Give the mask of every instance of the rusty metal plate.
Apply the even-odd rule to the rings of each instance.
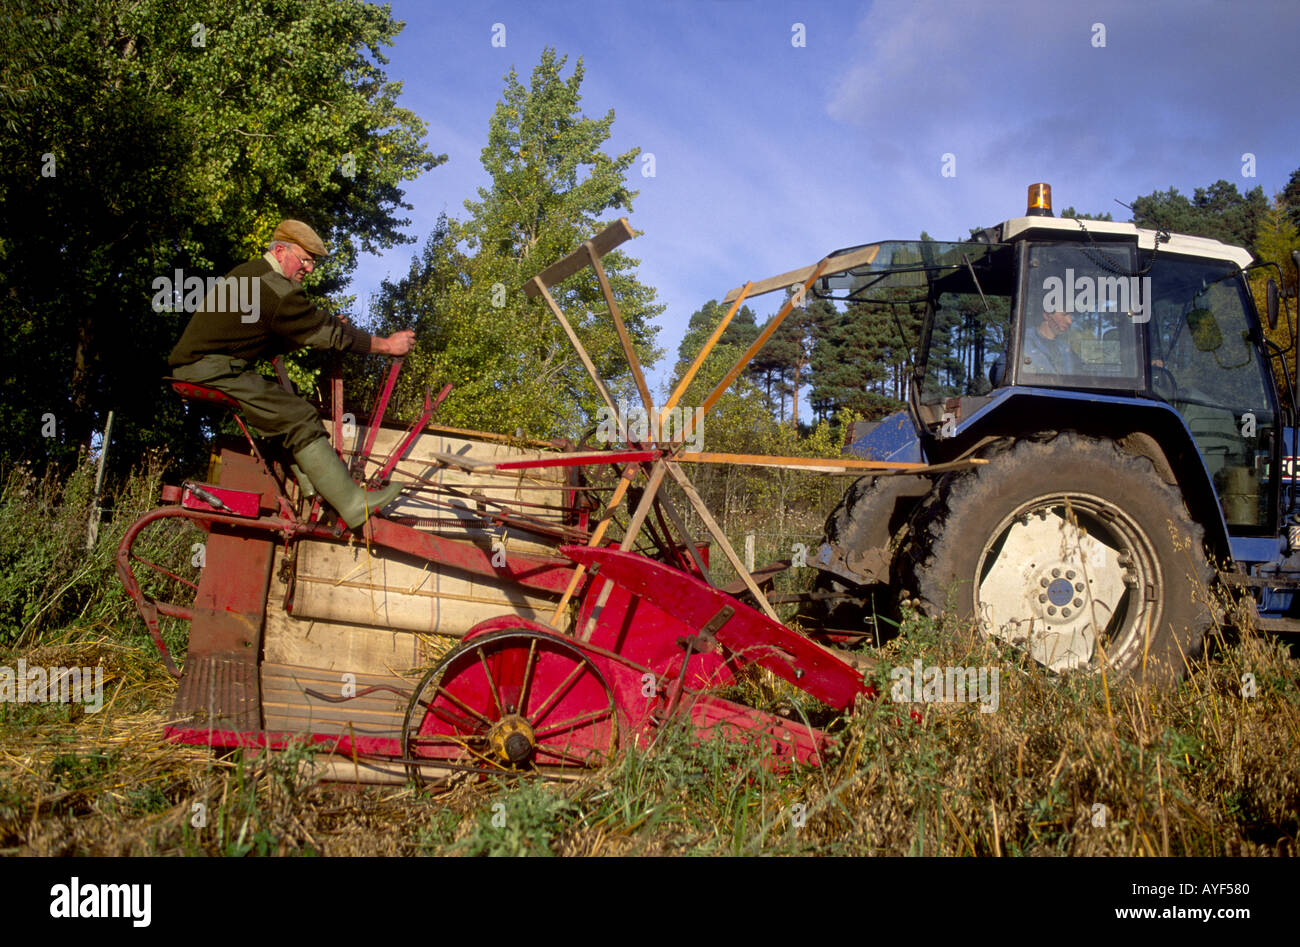
[[[261,730],[261,705],[256,662],[254,654],[239,652],[226,652],[189,656],[186,661],[172,713],[173,726],[245,732]]]

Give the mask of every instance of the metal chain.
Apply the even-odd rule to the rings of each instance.
[[[1074,218],[1081,231],[1088,237],[1089,242],[1101,256],[1095,257],[1085,248],[1080,248],[1086,257],[1099,267],[1115,274],[1128,277],[1141,277],[1149,273],[1154,263],[1160,242],[1168,242],[1171,237],[1169,232],[1161,228],[1156,228],[1151,257],[1142,268],[1135,272],[1129,272],[1104,256],[1104,251],[1084,225],[1082,218]]]

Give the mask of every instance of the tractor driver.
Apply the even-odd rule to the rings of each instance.
[[[1044,311],[1040,325],[1026,331],[1022,348],[1023,372],[1036,374],[1071,375],[1080,373],[1081,369],[1078,357],[1067,343],[1066,335],[1072,324],[1072,314],[1061,311]]]
[[[286,218],[275,229],[267,252],[260,258],[235,267],[226,277],[253,281],[247,292],[211,294],[191,319],[168,359],[175,378],[217,389],[237,400],[247,421],[266,434],[284,435],[285,446],[293,455],[300,486],[309,495],[315,488],[353,530],[363,524],[368,516],[392,502],[402,490],[398,483],[376,491],[365,491],[353,479],[331,445],[315,407],[254,371],[255,360],[307,346],[366,354],[405,355],[413,345],[414,332],[402,330],[386,338],[374,337],[319,309],[309,301],[301,287],[302,276],[313,271],[317,259],[327,254],[323,241],[307,224]],[[242,314],[230,301],[240,296],[250,300],[256,292],[258,307]]]

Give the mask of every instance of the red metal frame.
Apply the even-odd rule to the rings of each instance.
[[[849,709],[858,697],[875,695],[858,672],[825,649],[703,582],[694,563],[673,540],[661,518],[667,563],[616,549],[558,543],[556,557],[513,553],[499,566],[489,551],[376,515],[360,531],[368,544],[405,553],[432,564],[543,592],[564,593],[579,563],[587,570],[576,591],[578,607],[573,635],[516,615],[504,615],[474,627],[442,669],[452,681],[428,678],[412,699],[407,730],[418,749],[388,737],[316,733],[308,740],[335,753],[406,763],[475,761],[479,751],[532,712],[547,717],[539,736],[599,743],[608,728],[596,725],[611,694],[618,714],[608,731],[647,744],[666,719],[684,716],[701,736],[719,732],[763,748],[778,762],[820,763],[828,738],[820,731],[717,697],[746,665],[761,666],[840,711]],[[117,553],[118,574],[138,609],[169,673],[181,676],[161,636],[159,614],[190,621],[205,614],[206,652],[235,653],[250,646],[241,630],[262,620],[273,548],[307,539],[337,543],[349,535],[341,525],[321,523],[319,501],[301,518],[234,411],[249,443],[249,455],[223,454],[222,485],[194,484],[164,490],[166,505],[141,517],[125,532]],[[209,562],[198,585],[132,553],[132,545],[147,526],[171,518],[185,518],[209,533]],[[281,749],[297,739],[287,734],[177,725],[167,729],[172,740],[203,745]],[[653,463],[663,455],[656,448],[509,460],[491,466],[497,470]],[[552,527],[505,507],[486,515],[494,521],[554,537],[588,535],[590,509],[577,503],[580,491],[569,488],[572,526]],[[194,606],[153,600],[144,594],[132,566],[136,562],[196,589]],[[445,386],[434,403],[427,388],[422,412],[371,480],[387,480],[451,389]],[[355,475],[364,471],[401,365],[397,359],[376,399],[363,447],[351,460]],[[538,761],[584,760],[594,746],[544,749],[538,742]],[[176,383],[177,392],[230,407],[233,400],[200,386]],[[331,385],[336,443],[341,439],[342,393],[336,378]],[[528,689],[534,685],[554,688],[553,705],[544,705]],[[211,544],[220,544],[219,562]]]

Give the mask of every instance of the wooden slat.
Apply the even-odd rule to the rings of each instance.
[[[280,581],[284,553],[282,548],[276,552],[267,604],[264,637],[264,661],[317,668],[326,673],[344,672],[386,674],[416,666],[421,658],[419,637],[412,632],[292,618],[284,610],[285,584]]]
[[[675,407],[700,368],[719,340],[751,288],[752,283],[746,283],[740,290],[724,317],[714,329],[671,394],[659,417],[659,430],[663,431],[663,425],[668,413]]]
[[[838,460],[831,458],[782,457],[776,456],[733,454],[710,452],[682,452],[672,458],[679,462],[702,463],[722,463],[740,465],[765,466],[804,471],[861,476],[873,473],[883,476],[902,474],[939,474],[987,464],[988,459],[970,458],[941,464],[929,465],[921,463],[856,460]]]
[[[683,492],[723,553],[755,599],[762,610],[774,621],[780,623],[780,619],[735,552],[728,539],[689,480],[676,464],[670,461],[661,461]]]
[[[523,438],[491,432],[486,432],[473,429],[466,429],[429,423],[425,428],[425,432],[441,434],[478,441],[501,442],[512,446],[525,445],[548,449],[555,449],[555,445],[549,441],[533,438]]]
[[[749,363],[764,346],[780,326],[791,311],[797,296],[793,295],[787,299],[778,313],[771,318],[755,340],[716,386],[712,392],[705,400],[702,406],[703,415],[707,414]],[[809,269],[802,283],[805,293],[816,278],[820,275],[827,264],[827,260],[823,260]],[[687,438],[694,429],[694,415],[688,425]]]
[[[816,269],[817,263],[751,284],[745,284],[749,287],[747,295],[751,297],[786,288],[796,284],[803,284]],[[871,245],[830,259],[820,276],[832,275],[873,262],[879,251],[879,245]],[[721,302],[725,304],[737,299],[746,287],[738,287],[729,291]]]
[[[645,520],[652,506],[666,472],[666,462],[661,459],[652,466],[649,475],[647,485],[628,525],[627,530],[619,548],[625,551],[631,550]]]
[[[406,705],[417,682],[392,675],[352,672],[358,696],[342,702],[333,702],[308,694],[309,690],[332,696],[341,695],[344,680],[342,671],[324,671],[318,668],[264,662],[262,669],[263,716],[268,730],[289,732],[336,733],[400,736]],[[367,688],[375,686],[394,688],[398,693],[387,689],[364,694]]]
[[[587,265],[588,257],[585,248],[580,249],[547,268],[525,284],[524,291],[529,298],[534,298],[541,293],[541,288],[550,288]],[[599,254],[603,256],[634,236],[635,232],[631,227],[626,218],[622,218],[611,224],[590,241]]]
[[[621,475],[609,504],[600,520],[593,531],[587,545],[591,547],[599,546],[616,510],[621,506],[627,491],[641,466],[637,464],[628,464]],[[575,593],[585,573],[585,566],[579,565],[575,571],[564,593],[553,614],[550,624],[559,628],[561,620],[565,618],[565,609]]]
[[[585,465],[590,464],[596,465],[633,462],[647,462],[657,459],[659,453],[653,450],[637,451],[598,450],[582,452],[549,452],[532,455],[525,454],[495,463],[488,463],[478,468],[487,471],[516,471],[526,469],[553,469],[545,466],[538,467],[528,466],[534,464],[559,464],[562,460],[565,466]]]
[[[632,341],[620,314],[614,295],[601,261],[601,254],[593,240],[585,243],[583,248],[587,253],[591,267],[596,276],[625,355],[626,360],[632,372],[635,383],[649,418],[654,416],[653,403],[644,376],[640,362],[635,352]]]
[[[925,470],[927,465],[920,463],[875,461],[859,459],[847,459],[739,454],[716,452],[684,452],[674,457],[676,461],[696,463],[711,463],[779,467],[793,469],[808,469],[819,472],[878,470],[896,469],[913,470]]]
[[[584,346],[567,318],[546,288],[542,287],[539,291],[562,328],[583,364],[596,389],[613,415],[617,416],[618,412],[613,399]],[[537,277],[531,285],[537,285]]]
[[[554,598],[490,576],[481,576],[422,561],[379,547],[371,548],[300,540],[297,560],[293,612],[296,620],[313,619],[352,626],[431,633],[460,637],[483,620],[510,613],[541,620],[554,608]]]
[[[462,438],[454,438],[430,431],[420,435],[392,475],[394,482],[410,482],[418,476],[431,482],[405,492],[388,509],[389,518],[413,517],[439,521],[419,523],[414,528],[451,538],[473,541],[485,548],[502,533],[499,525],[485,526],[482,520],[502,511],[498,504],[509,506],[521,501],[552,506],[549,510],[520,504],[518,511],[545,525],[562,526],[565,472],[557,468],[540,467],[517,471],[495,470],[496,465],[518,458],[559,458],[563,454],[521,450],[502,443],[484,443]],[[506,544],[511,551],[554,554],[554,543],[540,543],[536,535],[512,527],[506,530]],[[384,427],[376,437],[376,458],[367,470],[373,470],[397,443],[402,432]],[[521,490],[521,486],[547,488]]]

